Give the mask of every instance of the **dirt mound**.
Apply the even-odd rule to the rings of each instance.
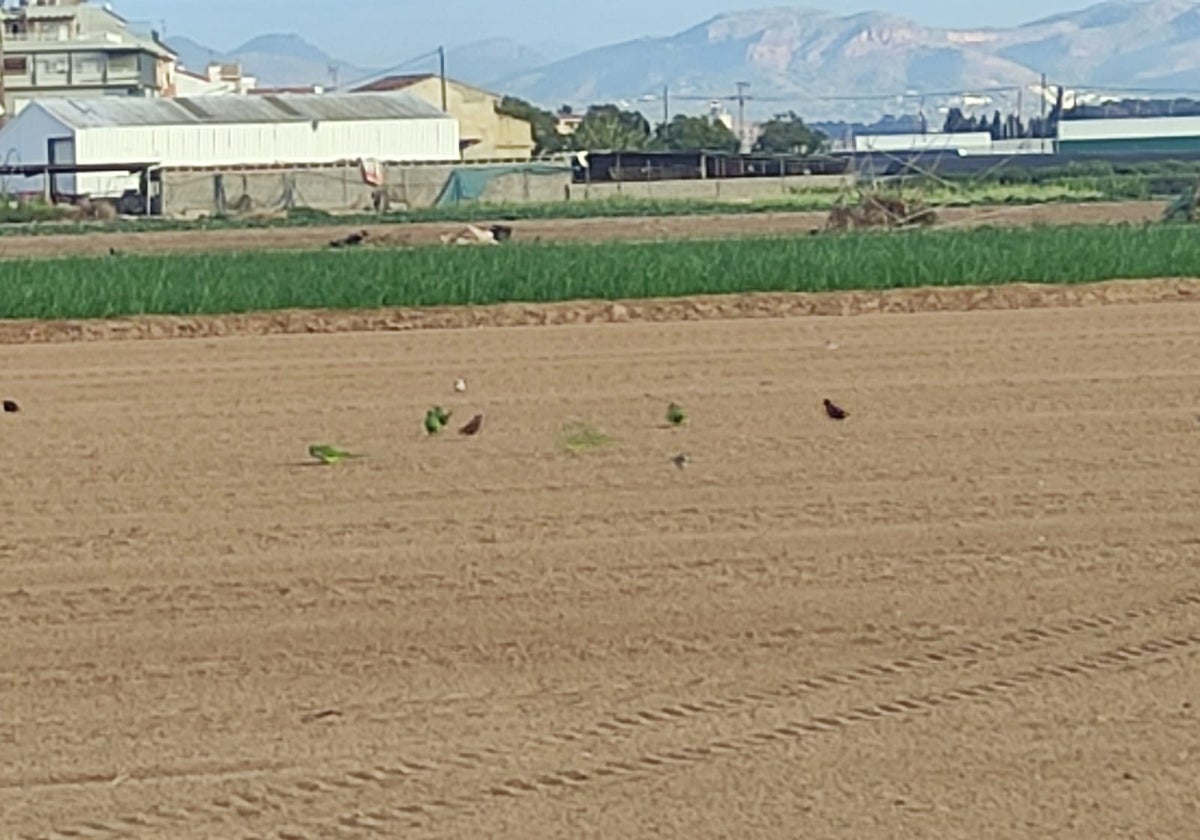
[[[837,206],[830,213],[826,223],[826,230],[837,231],[878,228],[895,229],[919,226],[929,226],[935,224],[938,218],[937,211],[917,199],[907,199],[902,196],[884,193],[862,193],[854,202]]]
[[[617,302],[590,301],[555,304],[509,304],[492,306],[358,311],[314,311],[304,310],[217,316],[154,316],[105,320],[55,321],[0,320],[0,344],[82,341],[221,337],[225,336],[399,331],[488,327],[548,326],[597,323],[654,322],[867,314],[871,313],[930,312],[1090,306],[1200,300],[1200,280],[1180,278],[1073,285],[1016,284],[991,287],[946,287],[890,290],[881,292],[784,293],[640,300]]]

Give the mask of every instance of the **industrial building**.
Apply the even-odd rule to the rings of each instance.
[[[931,132],[923,134],[898,133],[894,134],[856,135],[853,139],[853,151],[858,154],[942,153],[963,156],[1022,155],[1046,154],[1054,150],[1054,138],[1020,138],[995,140],[988,131],[971,132]]]
[[[535,144],[530,122],[499,112],[502,96],[452,79],[444,79],[434,74],[388,76],[356,89],[356,93],[391,91],[404,91],[446,111],[458,121],[460,128],[461,159],[465,161],[504,160],[531,160]]]
[[[131,30],[126,22],[107,7],[93,6],[82,0],[23,0],[14,8],[0,8],[0,102],[5,116],[17,115],[31,100],[55,97],[125,96],[146,97],[173,95],[176,55],[152,33],[141,34]]]
[[[156,169],[201,169],[329,165],[363,160],[383,163],[456,161],[459,157],[458,123],[444,112],[405,92],[344,95],[228,96],[161,99],[116,98],[39,100],[29,105],[0,131],[0,160],[9,165],[145,166]],[[137,186],[137,179],[119,172],[81,172],[54,175],[53,193],[66,195],[117,196]],[[41,176],[7,178],[4,193],[39,192],[47,188]]]
[[[1065,156],[1124,154],[1149,154],[1160,155],[1177,154],[1193,157],[1200,155],[1200,117],[1191,116],[1177,117],[1162,116],[1141,118],[1128,117],[1108,119],[1063,119],[1058,126],[1058,152]]]

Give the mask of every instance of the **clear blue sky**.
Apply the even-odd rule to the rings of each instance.
[[[672,34],[722,12],[786,4],[777,0],[609,0],[596,3],[542,0],[298,0],[113,0],[114,10],[131,20],[166,24],[168,35],[186,35],[218,50],[229,49],[260,33],[295,32],[341,59],[364,65],[392,64],[442,43],[449,46],[492,37],[511,37],[526,43],[556,42],[582,49],[644,36]],[[902,15],[928,25],[973,27],[989,25],[1006,26],[1089,5],[1088,0],[1008,0],[1004,2],[981,2],[977,0],[874,0],[843,2],[814,0],[800,4],[845,14],[874,9]]]

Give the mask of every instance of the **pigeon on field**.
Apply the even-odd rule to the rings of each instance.
[[[312,444],[308,450],[310,455],[323,464],[334,464],[346,459],[361,458],[363,456],[340,450],[330,445],[318,444]]]
[[[16,413],[20,411],[20,407],[16,401],[9,399],[5,399],[2,404],[4,413]]]
[[[480,431],[485,416],[481,413],[476,415],[466,424],[459,430],[460,434],[467,436],[474,436]]]
[[[686,453],[679,453],[671,459],[672,462],[678,469],[683,470],[690,464],[690,456]]]
[[[824,408],[829,418],[836,420],[844,420],[848,416],[848,412],[836,405],[828,399],[824,399]]]
[[[668,423],[674,426],[678,426],[684,424],[687,420],[687,415],[682,406],[672,401],[667,408],[667,419]]]
[[[510,226],[497,224],[491,226],[489,230],[493,238],[497,242],[503,242],[511,240],[513,233],[513,228]]]

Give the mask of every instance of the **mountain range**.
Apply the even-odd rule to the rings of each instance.
[[[737,82],[749,82],[747,107],[752,115],[790,109],[816,119],[853,117],[901,108],[899,94],[1034,87],[1045,72],[1051,84],[1074,88],[1182,90],[1200,90],[1200,3],[1195,0],[1114,0],[1013,28],[953,29],[929,27],[902,17],[877,12],[843,15],[802,7],[779,7],[721,15],[668,37],[639,39],[562,57],[501,38],[447,50],[448,74],[461,80],[525,98],[547,107],[605,102],[650,102],[666,86],[675,102],[733,96]],[[273,85],[329,82],[329,64],[339,64],[342,82],[369,75],[373,70],[341,62],[295,36],[270,35],[257,38],[220,59],[239,58],[248,72]],[[186,66],[214,55],[185,38],[170,41]]]

